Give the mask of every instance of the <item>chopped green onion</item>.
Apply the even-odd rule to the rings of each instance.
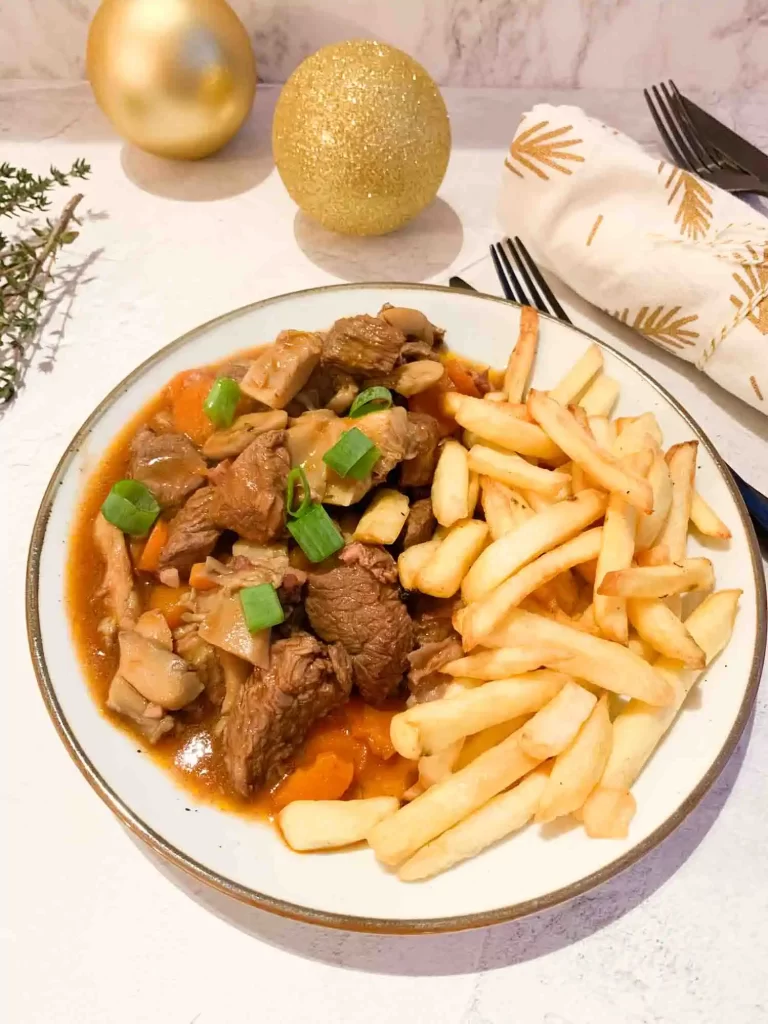
[[[243,588],[239,593],[243,614],[248,630],[252,633],[280,624],[285,620],[284,612],[274,586],[270,583],[264,583],[259,585]]]
[[[313,504],[309,511],[300,518],[287,523],[287,528],[311,563],[316,563],[324,560],[344,546],[344,540],[323,506],[318,504]]]
[[[101,511],[107,521],[124,532],[136,536],[146,535],[160,513],[160,507],[153,494],[143,483],[130,479],[123,479],[114,484],[101,507]]]
[[[214,425],[220,428],[230,427],[234,419],[236,408],[241,396],[240,386],[234,379],[227,377],[218,377],[214,382],[203,405],[205,413]]]
[[[366,476],[381,454],[377,446],[362,431],[354,427],[344,432],[338,441],[323,456],[323,461],[342,478],[349,477],[360,480]]]
[[[301,465],[292,469],[289,473],[287,478],[286,495],[286,508],[288,515],[294,518],[300,518],[309,508],[312,502],[311,493],[309,482],[305,472]],[[294,510],[294,497],[296,482],[300,481],[303,497],[298,507]]]
[[[390,408],[393,404],[392,394],[388,389],[382,386],[374,386],[366,389],[356,396],[348,414],[350,418],[359,418],[373,412]]]
[[[347,476],[355,480],[363,480],[369,475],[381,456],[381,450],[374,444],[367,452],[360,457],[348,471]]]

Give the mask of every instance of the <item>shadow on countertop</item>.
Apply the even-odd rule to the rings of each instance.
[[[271,914],[240,902],[204,884],[162,859],[140,840],[128,833],[140,851],[175,885],[204,908],[250,936],[282,950],[336,967],[385,974],[409,976],[439,976],[489,971],[540,958],[585,939],[624,916],[654,894],[685,863],[706,836],[726,802],[741,769],[753,724],[752,715],[726,768],[700,803],[670,836],[638,862],[608,882],[562,906],[505,924],[460,933],[404,936],[353,933],[306,924]]]

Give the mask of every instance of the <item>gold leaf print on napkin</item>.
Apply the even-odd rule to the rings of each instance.
[[[583,140],[579,138],[561,138],[574,129],[570,125],[546,131],[550,122],[545,120],[536,124],[517,135],[510,146],[509,151],[510,158],[505,159],[505,166],[520,178],[525,176],[511,161],[515,161],[544,180],[549,180],[549,176],[539,164],[568,175],[573,172],[563,161],[584,162],[584,156],[570,151],[571,147],[581,144]]]
[[[764,400],[762,392],[754,375],[750,375],[749,380],[750,384],[756,396],[761,402]]]
[[[633,328],[652,340],[667,347],[680,349],[695,344],[695,339],[699,338],[699,333],[690,329],[686,326],[698,320],[698,314],[678,317],[681,307],[677,306],[666,309],[661,305],[652,310],[647,306],[642,307],[632,320],[628,309],[614,311],[612,315],[623,323]]]
[[[681,234],[695,241],[705,236],[709,230],[712,216],[711,206],[712,197],[701,181],[692,174],[673,166],[664,186],[669,193],[668,206],[678,199],[678,206],[674,222],[678,225]],[[659,174],[667,165],[662,161],[657,169]]]
[[[740,312],[746,303],[751,307],[746,314],[746,318],[764,335],[768,334],[768,297],[765,293],[768,288],[768,265],[762,263],[756,266],[748,265],[743,265],[743,274],[737,271],[732,274],[734,280],[742,291],[744,298],[742,299],[735,295],[730,295],[730,301]],[[760,293],[764,293],[761,300]]]

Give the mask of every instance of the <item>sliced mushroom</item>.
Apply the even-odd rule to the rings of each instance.
[[[170,652],[173,648],[173,640],[170,628],[164,616],[160,610],[155,609],[143,613],[139,618],[135,627],[136,631],[148,639],[153,641]]]
[[[381,309],[379,316],[391,325],[400,329],[406,336],[420,338],[431,346],[434,342],[434,328],[425,315],[419,310],[403,307],[390,307]]]
[[[271,411],[251,413],[238,417],[228,429],[214,432],[204,443],[202,453],[206,458],[219,460],[236,456],[244,451],[257,435],[268,431],[286,428],[288,417],[284,410],[269,410]]]
[[[174,721],[171,715],[165,714],[161,706],[149,702],[123,677],[118,672],[111,682],[106,705],[114,711],[127,717],[136,724],[147,740],[154,745],[160,737],[173,729]]]
[[[120,657],[118,672],[147,700],[170,710],[176,710],[186,705],[199,695],[203,688],[203,684],[199,677],[182,658],[134,630],[124,630],[119,633]]]
[[[367,382],[366,386],[377,384],[390,388],[407,397],[420,393],[437,384],[444,377],[445,369],[443,363],[430,359],[423,359],[402,364],[385,377],[377,378]]]
[[[105,563],[105,572],[100,593],[104,595],[113,618],[120,628],[129,628],[135,622],[140,612],[140,604],[137,592],[134,588],[131,562],[123,532],[108,522],[100,512],[94,521],[93,534],[95,543]]]
[[[251,634],[246,626],[239,597],[235,594],[226,594],[222,593],[217,595],[199,628],[199,635],[210,644],[245,660],[256,666],[266,668],[269,664],[270,629],[267,629]]]

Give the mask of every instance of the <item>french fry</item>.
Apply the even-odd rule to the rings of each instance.
[[[460,771],[455,772],[374,827],[367,838],[376,856],[383,864],[392,866],[401,864],[424,845],[456,824],[537,767],[539,762],[525,754],[520,747],[520,730],[482,754]]]
[[[547,496],[525,488],[520,488],[519,492],[525,500],[536,513],[540,512],[561,500],[561,498],[564,500],[565,495],[558,495],[555,497]]]
[[[547,460],[558,458],[562,453],[539,426],[520,418],[514,408],[510,408],[504,403],[490,402],[448,391],[443,397],[443,409],[448,415],[453,416],[458,424],[486,442],[490,442],[500,448],[523,455]]]
[[[508,404],[506,395],[504,391],[491,391],[486,393],[483,397],[484,401],[489,401],[495,403],[501,403]]]
[[[580,534],[556,548],[550,550],[522,568],[479,601],[471,604],[466,608],[462,625],[464,642],[467,650],[483,643],[485,637],[494,631],[510,609],[519,605],[523,599],[562,572],[572,566],[596,557],[601,549],[603,528],[597,527]]]
[[[455,660],[442,667],[440,671],[453,677],[468,677],[473,679],[487,681],[498,680],[531,672],[541,667],[547,657],[553,657],[560,653],[555,647],[541,652],[514,648],[482,650],[474,654]]]
[[[496,449],[483,445],[476,444],[469,450],[469,469],[497,480],[513,488],[523,488],[555,498],[563,488],[569,485],[569,477],[561,472],[533,466],[519,455],[503,453]]]
[[[581,815],[587,835],[593,838],[614,838],[619,839],[627,837],[630,823],[636,811],[636,802],[630,791],[619,789],[608,789],[599,785],[589,797],[581,810]]]
[[[407,520],[409,512],[409,501],[407,495],[398,490],[381,487],[375,494],[371,502],[358,523],[354,533],[354,539],[365,543],[387,545],[395,542]]]
[[[391,722],[390,737],[395,750],[403,756],[413,760],[443,751],[459,740],[503,721],[535,712],[555,696],[568,680],[568,675],[545,669],[504,680],[488,682],[448,699],[442,699],[416,705],[394,716]]]
[[[714,573],[711,561],[705,558],[690,558],[674,564],[628,568],[624,570],[610,572],[603,577],[598,589],[598,594],[626,598],[661,598],[696,590],[711,590],[714,586]]]
[[[524,306],[521,309],[519,334],[517,342],[510,355],[503,383],[503,389],[510,403],[521,402],[525,396],[528,380],[532,370],[538,343],[538,328],[539,320],[538,311],[532,307]]]
[[[631,700],[613,722],[613,743],[611,753],[600,781],[601,788],[620,790],[631,787],[672,723],[701,672],[687,669],[674,660],[662,657],[655,662],[655,670],[666,677],[674,692],[674,702],[663,708],[649,705],[641,700]],[[694,640],[704,652],[707,666],[723,650],[731,637],[741,590],[723,590],[708,596],[686,619],[685,625]]]
[[[619,396],[619,385],[617,381],[601,372],[589,386],[578,404],[586,413],[589,417],[598,416],[609,416]]]
[[[465,740],[461,739],[437,753],[419,758],[418,767],[418,780],[424,790],[439,782],[453,771],[461,752]]]
[[[592,436],[586,411],[578,405],[568,404],[567,409],[582,429],[590,436]]]
[[[559,754],[554,763],[548,780],[541,797],[535,816],[536,822],[549,822],[558,817],[572,813],[580,808],[601,778],[611,750],[612,734],[608,697],[604,695],[597,702],[590,715],[570,745]]]
[[[543,393],[531,390],[528,401],[529,410],[534,418],[552,439],[573,461],[582,465],[585,470],[595,481],[608,490],[618,493],[641,512],[651,512],[653,507],[653,493],[649,482],[625,470],[612,455],[599,447],[589,433],[580,426],[572,414]]]
[[[419,575],[439,549],[441,542],[441,538],[433,539],[407,548],[400,554],[397,560],[398,573],[401,585],[407,590],[412,590],[416,589]]]
[[[468,497],[469,518],[474,516],[478,503],[480,487],[480,475],[471,471],[469,476]]]
[[[638,655],[645,661],[649,663],[654,663],[658,657],[658,654],[652,646],[634,631],[630,630],[627,644],[628,648]]]
[[[615,425],[606,415],[588,415],[588,422],[591,432],[597,444],[605,450],[610,451],[615,443],[617,436]]]
[[[433,477],[431,496],[433,512],[438,523],[447,527],[469,516],[469,469],[467,451],[458,441],[449,438],[443,443]]]
[[[463,742],[462,748],[454,770],[459,770],[470,763],[483,753],[497,745],[524,725],[529,716],[524,715],[497,724],[467,737]]]
[[[616,458],[632,454],[648,446],[648,437],[652,440],[654,446],[661,447],[663,440],[663,436],[655,416],[649,412],[638,417],[627,420],[625,428],[618,432],[618,424],[622,421],[616,421],[617,436],[610,450]]]
[[[461,695],[477,688],[483,685],[483,681],[475,678],[465,676],[454,678],[452,682],[448,684],[443,695],[443,699],[453,699]]]
[[[399,802],[396,798],[385,796],[354,800],[300,800],[291,802],[278,813],[278,823],[285,840],[294,851],[305,851],[337,848],[363,841],[374,826],[398,810]]]
[[[497,540],[517,527],[526,519],[534,515],[533,510],[523,497],[510,488],[489,477],[479,476],[481,494],[480,499],[485,519],[488,524],[492,540]]]
[[[620,496],[614,493],[610,497],[606,511],[602,535],[602,543],[597,560],[594,599],[595,620],[603,636],[619,643],[626,643],[628,635],[628,625],[626,603],[622,597],[604,595],[600,585],[608,572],[629,568],[633,556],[637,514],[635,509]]]
[[[572,615],[577,609],[579,602],[579,587],[573,574],[570,568],[564,570],[555,577],[552,583],[555,594],[559,607],[567,614]]]
[[[570,404],[586,389],[594,377],[603,369],[603,358],[602,351],[597,344],[591,344],[584,353],[555,387],[549,393],[549,397],[563,406]]]
[[[590,489],[573,498],[548,507],[522,523],[517,529],[493,542],[480,556],[467,574],[462,585],[462,595],[467,604],[480,600],[529,562],[574,536],[604,513],[607,501],[607,495]]]
[[[548,766],[541,766],[530,773],[509,791],[496,796],[455,826],[424,846],[399,868],[398,877],[404,881],[415,881],[431,877],[466,859],[474,856],[494,843],[523,827],[533,816],[550,773]]]
[[[418,574],[416,588],[422,592],[437,597],[447,598],[454,596],[459,589],[465,576],[478,557],[485,546],[488,534],[488,525],[480,520],[466,519],[455,523],[448,531],[437,550]]]
[[[639,657],[625,647],[537,615],[518,609],[512,609],[496,632],[485,641],[486,647],[558,647],[568,651],[568,656],[551,659],[550,666],[603,687],[604,689],[636,697],[650,704],[665,706],[672,702],[674,693],[669,681]]]
[[[693,526],[702,534],[706,536],[725,540],[730,539],[732,535],[730,530],[698,492],[694,490],[690,513],[690,520]]]
[[[669,550],[666,545],[656,545],[641,551],[636,551],[635,560],[639,567],[644,567],[664,565],[670,564],[671,560]]]
[[[633,627],[639,635],[660,653],[670,658],[678,660],[689,668],[703,668],[705,663],[703,651],[695,642],[683,623],[664,601],[658,598],[632,598],[627,601],[627,612]]]
[[[551,701],[533,715],[522,728],[520,741],[522,749],[532,757],[543,760],[559,755],[573,742],[582,726],[589,717],[597,701],[596,696],[587,689],[569,680],[559,691]]]
[[[666,456],[672,487],[672,499],[668,517],[655,543],[667,545],[672,562],[676,562],[686,557],[688,528],[694,488],[698,442],[692,441],[672,446],[667,452]],[[682,600],[678,597],[671,597],[668,602],[671,609],[679,614]]]
[[[669,468],[661,451],[657,450],[654,454],[653,462],[647,476],[647,480],[653,491],[653,510],[647,515],[638,517],[635,541],[635,546],[638,551],[645,550],[654,543],[662,530],[667,520],[672,501],[672,484],[669,473]]]

